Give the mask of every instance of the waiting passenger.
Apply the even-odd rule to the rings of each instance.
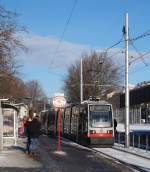
[[[28,126],[28,130],[30,137],[30,143],[29,150],[31,157],[34,152],[35,154],[34,150],[35,151],[39,143],[39,140],[38,140],[41,133],[41,124],[39,120],[39,117],[37,116],[35,116],[31,122],[30,122]]]
[[[116,127],[117,129],[117,121],[114,117],[114,133],[116,133],[117,132]]]
[[[29,116],[24,124],[24,134],[27,138],[26,149],[26,153],[30,154],[30,148],[29,150],[31,142],[30,138],[30,134],[28,128],[29,125],[32,120]]]

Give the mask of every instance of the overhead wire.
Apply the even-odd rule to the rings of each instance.
[[[150,35],[150,30],[149,30],[145,32],[139,36],[136,37],[131,39],[129,37],[129,44],[132,46],[139,56],[138,58],[137,56],[137,58],[130,61],[129,64],[130,65],[134,62],[140,59],[142,59],[142,60],[145,65],[145,66],[149,66],[150,65],[146,63],[143,57],[148,54],[150,53],[150,50],[147,52],[143,54],[139,52],[139,51],[134,44],[134,40],[135,41],[142,38]],[[119,70],[122,70],[123,67],[124,69],[125,65],[123,65],[119,67]]]
[[[144,69],[146,68],[144,67],[150,67],[150,64],[147,64],[149,65],[136,69],[138,70],[132,71],[130,75],[132,75]]]
[[[70,22],[73,15],[73,13],[77,3],[77,0],[74,0],[74,2],[69,15],[67,19],[62,33],[59,40],[54,53],[52,58],[50,66],[52,66],[54,62],[55,56],[56,58],[56,54],[57,54],[61,44],[64,38],[65,33]]]
[[[148,51],[143,54],[142,54],[138,57],[130,61],[130,65],[134,62],[142,58],[143,60],[143,57],[149,54],[150,54],[150,50]],[[149,65],[146,63],[145,63],[144,62],[145,66]]]
[[[73,13],[77,3],[77,0],[75,0],[73,4],[72,8],[68,17],[65,24],[62,34],[59,40],[54,53],[53,57],[51,61],[51,66],[54,62],[55,57],[58,52],[59,49],[64,37],[65,33],[70,22],[73,15]],[[150,53],[150,51],[147,52],[143,54],[139,52],[139,50],[135,47],[134,42],[139,39],[143,38],[150,35],[150,30],[148,30],[142,34],[141,35],[131,39],[129,39],[129,44],[134,48],[137,53],[138,53],[139,57],[136,57],[138,58],[132,60],[130,63],[130,64],[139,59],[143,59],[144,60],[142,60],[145,65],[145,66],[149,66],[150,64],[145,63],[144,59],[143,58],[146,55]],[[125,34],[123,34],[120,40],[115,43],[111,46],[107,48],[104,52],[104,53],[108,53],[108,51],[109,51],[113,48],[118,45],[125,40],[123,40],[124,35]],[[113,52],[115,53],[108,57],[110,58],[120,53],[124,53],[123,50],[119,50],[118,52]],[[125,65],[121,65],[123,66],[119,67],[119,69],[123,69],[121,68],[125,67]]]
[[[120,41],[118,41],[106,49],[103,53],[107,53],[108,54],[110,50],[118,45],[124,41],[123,39],[124,35],[123,33],[121,37],[119,40]],[[120,49],[119,51],[115,52],[109,56],[107,57],[110,58],[111,58],[118,54],[123,53],[124,53],[124,48]]]
[[[120,54],[121,52],[121,54],[125,52],[123,51],[125,50],[121,49],[120,50],[115,52],[108,57],[111,58],[115,56],[116,55]]]
[[[144,55],[140,52],[139,51],[134,44],[134,41],[133,40],[129,38],[129,43],[134,49],[139,56],[142,61],[145,65],[146,67],[147,65],[147,64],[144,59],[143,56]]]
[[[121,38],[121,39],[115,43],[111,46],[107,48],[104,52],[107,53],[109,50],[118,45],[122,42],[123,42],[123,34]]]
[[[150,29],[146,31],[142,34],[141,35],[131,39],[128,41],[135,41],[139,39],[143,38],[150,35]]]
[[[141,35],[131,39],[129,39],[129,43],[135,50],[139,56],[138,58],[137,56],[137,58],[130,61],[129,65],[132,65],[130,64],[140,59],[142,59],[142,60],[145,65],[145,67],[146,67],[150,66],[150,64],[148,64],[145,62],[143,57],[150,53],[150,50],[143,54],[139,52],[139,51],[134,44],[135,41],[139,39],[143,38],[150,35],[150,30],[148,30],[142,34]],[[124,41],[123,38],[124,34],[121,39],[117,42],[108,48],[103,52],[108,53],[108,51],[118,45],[122,42]],[[115,52],[113,55],[109,56],[110,58],[116,55],[117,54],[121,53],[118,51],[119,52]],[[119,70],[124,70],[122,69],[126,66],[124,65],[123,65],[119,67]],[[132,74],[136,72],[138,72],[138,71],[143,69],[143,67],[134,72],[132,72]],[[122,52],[123,54],[123,51]]]

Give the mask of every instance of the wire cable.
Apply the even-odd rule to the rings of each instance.
[[[148,51],[135,59],[134,58],[131,62],[130,60],[130,64],[133,63],[133,62],[138,60],[142,58],[140,57],[144,57],[144,56],[149,54],[150,52],[150,50]],[[146,64],[146,66],[147,66],[147,65]]]
[[[146,64],[148,65],[143,67],[136,69],[138,70],[132,71],[130,75],[132,75],[144,69],[145,69],[145,68],[150,66],[150,64]]]
[[[106,53],[111,49],[116,46],[120,44],[122,41],[123,43],[123,34],[121,38],[118,42],[117,42],[111,46],[106,49],[105,52]]]
[[[54,62],[54,60],[56,56],[56,54],[57,54],[59,49],[64,37],[65,33],[70,22],[73,15],[73,13],[77,3],[77,0],[74,0],[74,2],[71,10],[69,15],[67,19],[62,33],[57,45],[52,59],[51,62],[50,66],[52,66]]]
[[[141,59],[145,66],[147,66],[147,64],[144,59],[143,56],[144,55],[140,52],[139,51],[134,44],[134,41],[130,39],[129,38],[129,43],[134,49]],[[131,63],[130,62],[130,64],[131,64]]]
[[[150,30],[148,30],[142,34],[141,35],[131,39],[128,40],[130,41],[135,41],[139,39],[143,38],[150,35]]]
[[[118,51],[117,51],[107,57],[111,58],[119,54],[123,54],[124,53],[124,49],[123,48],[121,49]],[[111,53],[111,52],[110,51],[110,53]]]
[[[145,32],[139,36],[135,38],[131,39],[129,37],[129,43],[134,49],[139,56],[138,58],[137,56],[137,58],[130,61],[129,64],[130,65],[134,62],[140,59],[142,59],[142,63],[143,62],[145,66],[149,66],[150,65],[146,63],[143,57],[150,53],[150,50],[143,54],[140,52],[139,51],[134,44],[134,40],[135,41],[146,36],[150,35],[150,30],[149,30]],[[123,65],[119,67],[119,70],[124,70],[122,69],[126,66],[124,65]]]

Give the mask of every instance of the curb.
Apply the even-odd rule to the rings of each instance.
[[[127,152],[127,153],[135,155],[145,159],[150,160],[150,155],[149,153],[149,157],[138,154],[140,153],[130,152],[131,151],[121,149],[117,147],[114,147],[112,148],[123,152]],[[142,153],[142,152],[141,151],[141,153]]]

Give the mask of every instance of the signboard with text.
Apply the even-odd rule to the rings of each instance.
[[[63,108],[66,104],[66,100],[64,96],[57,96],[53,97],[53,106],[56,108]]]

